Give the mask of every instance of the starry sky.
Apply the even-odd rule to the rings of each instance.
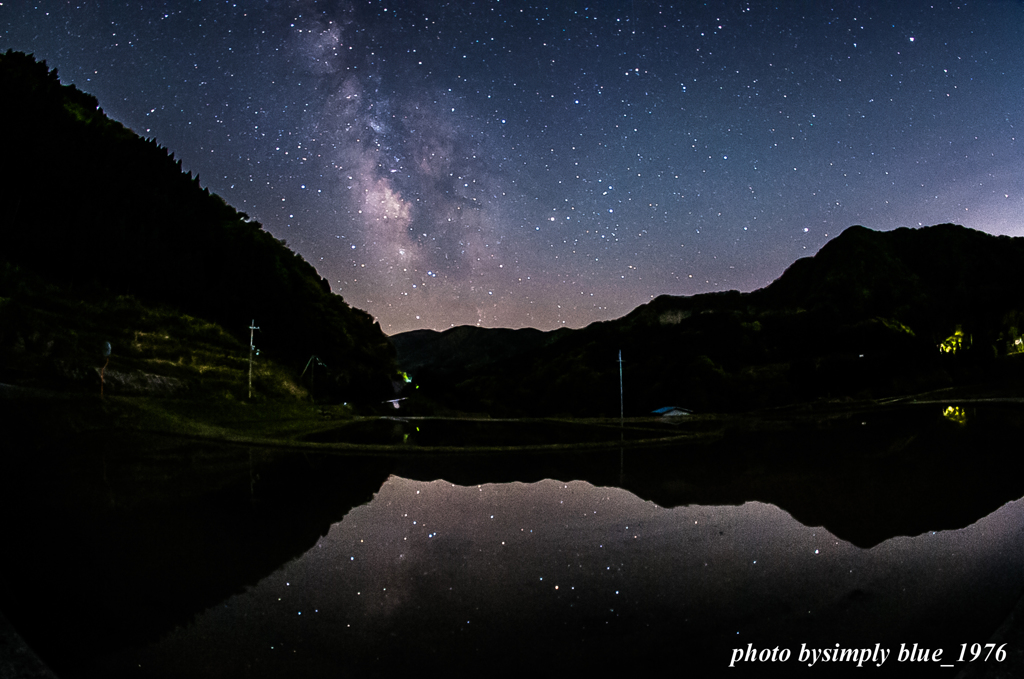
[[[619,317],[657,295],[759,289],[853,223],[880,230],[952,222],[996,234],[1021,235],[1024,216],[1024,3],[1014,0],[963,2],[658,2],[651,0],[524,2],[517,0],[403,0],[112,2],[1,0],[0,48],[27,51],[59,70],[61,80],[97,96],[105,113],[169,149],[207,186],[309,260],[348,302],[375,315],[386,333],[467,324],[548,329]]]

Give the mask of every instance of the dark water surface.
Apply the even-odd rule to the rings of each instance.
[[[335,676],[349,669],[367,675],[402,669],[510,670],[641,667],[675,659],[703,672],[727,669],[734,648],[791,648],[790,663],[747,668],[754,673],[783,668],[808,675],[835,674],[835,663],[812,668],[797,662],[801,642],[813,648],[853,647],[899,649],[900,642],[944,649],[948,660],[962,643],[985,642],[1019,595],[1024,581],[1024,501],[1011,503],[967,529],[891,539],[868,551],[855,547],[820,528],[805,527],[774,505],[752,502],[736,507],[695,506],[665,510],[619,489],[595,487],[585,482],[457,486],[443,480],[426,483],[391,477],[370,504],[355,508],[310,550],[249,590],[205,611],[195,622],[139,653],[124,653],[110,668],[110,675],[132,674],[139,669],[152,676]]]
[[[962,644],[986,643],[1024,592],[1024,481],[1017,460],[1023,412],[1016,406],[972,406],[950,413],[937,404],[839,414],[736,419],[693,427],[694,440],[662,447],[462,455],[281,452],[167,439],[80,440],[74,450],[34,450],[30,461],[4,463],[5,500],[27,518],[6,531],[12,556],[4,560],[3,610],[31,644],[63,677],[372,676],[405,670],[441,669],[453,675],[572,671],[652,673],[669,661],[680,673],[698,676],[958,676]],[[872,649],[871,662],[800,662],[800,650],[837,648]],[[735,649],[790,651],[787,662],[730,662]],[[904,647],[944,651],[939,662],[899,662]]]

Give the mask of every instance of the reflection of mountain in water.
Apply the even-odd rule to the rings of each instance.
[[[561,454],[515,454],[457,457],[431,457],[422,450],[396,460],[391,473],[420,480],[443,478],[459,484],[552,479],[575,479],[625,488],[640,497],[666,507],[691,504],[718,505],[760,501],[778,505],[805,525],[820,525],[857,546],[870,547],[892,536],[964,527],[1024,494],[1024,478],[1002,471],[1017,465],[1014,451],[1006,442],[1018,438],[1021,424],[1018,406],[987,403],[958,408],[963,421],[943,417],[943,405],[930,404],[836,411],[782,411],[732,417],[699,418],[670,427],[678,438],[668,445],[617,450],[565,452]],[[657,435],[639,428],[625,440]]]
[[[899,649],[901,642],[942,649],[953,663],[961,642],[987,639],[1019,597],[1024,580],[1024,501],[1010,503],[967,529],[889,540],[870,550],[856,548],[823,529],[803,526],[775,506],[754,502],[738,507],[697,506],[662,509],[620,489],[596,487],[584,482],[457,486],[446,481],[416,482],[392,476],[370,504],[354,509],[308,552],[245,593],[205,612],[193,626],[140,653],[121,656],[118,673],[133,673],[139,664],[160,676],[338,676],[355,669],[365,674],[436,666],[453,672],[479,668],[606,669],[684,659],[692,672],[725,669],[733,648],[790,648],[794,654],[788,663],[747,668],[757,676],[800,670],[796,654],[802,643],[815,648],[856,647]],[[878,671],[906,676],[910,670],[893,655]],[[817,676],[834,676],[841,666],[814,667]]]
[[[333,623],[302,631],[306,651],[317,656],[333,647],[319,637],[334,634],[349,663],[362,668],[376,657],[476,658],[478,647],[510,666],[525,646],[562,658],[625,657],[681,646],[694,657],[716,659],[733,647],[732,635],[781,643],[832,635],[834,642],[851,643],[877,619],[879,639],[906,631],[912,643],[945,638],[946,611],[959,607],[961,643],[984,640],[1016,596],[1017,534],[992,517],[967,532],[889,539],[966,527],[1024,495],[1024,478],[1005,472],[1017,463],[1006,441],[1019,440],[1019,415],[1012,405],[969,404],[944,418],[945,404],[695,418],[671,427],[678,439],[659,447],[564,448],[442,453],[428,445],[366,450],[333,444],[274,445],[109,429],[42,446],[15,447],[0,462],[0,495],[8,514],[32,518],[7,528],[4,544],[15,557],[0,563],[0,609],[60,676],[106,676],[111,660],[133,645],[149,645],[203,611],[199,624],[165,642],[182,645],[196,634],[214,633],[210,617],[239,615],[233,595],[260,582],[262,592],[282,564],[308,551],[340,549],[334,535],[354,529],[369,551],[355,561],[371,570],[353,570],[329,559],[315,562],[329,582],[351,582],[361,594],[331,594]],[[272,636],[282,623],[268,608],[252,613]],[[617,606],[605,597],[612,583],[638,597]],[[406,506],[405,488],[434,498],[429,506]],[[558,595],[535,587],[558,575]],[[713,532],[683,530],[693,519]],[[534,529],[531,543],[508,535]],[[370,606],[356,624],[344,616]],[[331,625],[342,621],[354,631],[338,633]],[[812,547],[829,558],[802,557]],[[285,624],[278,634],[298,645]],[[182,646],[181,654],[195,655],[200,647]],[[228,654],[209,662],[239,663]],[[451,627],[465,613],[469,627]],[[341,662],[327,651],[327,666]]]

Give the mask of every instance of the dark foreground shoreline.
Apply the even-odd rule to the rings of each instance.
[[[156,399],[61,396],[4,391],[3,404],[11,416],[12,446],[3,459],[4,510],[21,519],[6,530],[11,557],[4,561],[0,607],[32,648],[62,677],[92,676],[108,656],[152,643],[228,597],[255,586],[283,564],[307,552],[354,508],[369,502],[391,475],[424,481],[443,479],[460,486],[559,479],[623,489],[660,506],[738,506],[750,501],[774,503],[806,526],[823,526],[841,539],[867,549],[894,536],[963,528],[1024,494],[1024,481],[1007,472],[1016,463],[1007,441],[1019,440],[1024,408],[1015,399],[921,398],[919,402],[831,404],[743,415],[703,415],[672,422],[632,418],[616,442],[618,421],[529,421],[507,424],[477,420],[386,418],[361,419],[331,408],[266,405],[203,409],[202,405]],[[456,452],[436,430],[426,442],[393,442],[411,431],[446,427],[477,444]],[[489,427],[507,442],[507,427],[520,427],[522,445],[483,445]],[[564,430],[560,444],[530,442],[530,426],[549,438]],[[1022,636],[1013,617],[1003,634]],[[376,434],[390,439],[376,443],[366,438]]]

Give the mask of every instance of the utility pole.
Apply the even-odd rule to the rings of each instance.
[[[107,340],[104,344],[102,353],[106,359],[105,363],[100,373],[101,387],[101,398],[104,398],[104,384],[105,382],[104,377],[105,369],[109,363],[109,359],[112,351],[111,343]]]
[[[622,353],[620,348],[618,358],[620,382],[620,477],[619,482],[620,488],[623,484],[624,460],[623,441],[624,443],[624,407]]]
[[[306,365],[300,377],[300,381],[308,368],[310,370],[311,376],[311,394],[315,402],[315,368],[317,364],[327,369],[327,367],[316,355],[312,355]]]
[[[249,400],[252,396],[252,377],[253,355],[254,351],[256,351],[254,343],[254,330],[260,329],[254,325],[254,318],[249,326],[250,332],[250,346],[249,369],[248,383],[249,391]]]
[[[623,383],[622,352],[620,348],[618,358],[620,382],[620,430],[624,425],[624,406]]]

